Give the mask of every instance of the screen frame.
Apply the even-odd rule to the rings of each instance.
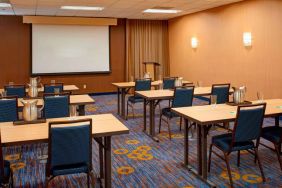
[[[84,75],[101,74],[110,74],[112,73],[111,58],[111,27],[113,27],[109,25],[108,27],[109,31],[109,71],[97,71],[79,72],[66,72],[48,73],[33,73],[33,43],[32,39],[33,29],[32,24],[30,24],[31,29],[30,30],[30,60],[30,75],[33,76],[57,76],[62,75],[60,76],[67,75]]]

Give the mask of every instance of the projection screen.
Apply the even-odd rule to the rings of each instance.
[[[40,75],[57,74],[94,73],[105,73],[110,72],[109,45],[109,26],[89,26],[67,25],[48,25],[32,24],[32,74],[36,74]]]

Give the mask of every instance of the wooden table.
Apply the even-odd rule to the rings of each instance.
[[[135,82],[120,82],[116,83],[112,83],[116,88],[117,86],[117,97],[118,101],[117,103],[118,113],[122,118],[126,119],[125,116],[125,97],[128,92],[130,89],[135,87]],[[153,81],[150,86],[157,87],[162,83],[162,80],[157,80],[159,81]],[[183,83],[184,85],[193,84],[192,82],[188,81],[183,81]]]
[[[144,121],[144,132],[147,133],[146,130],[146,106],[147,102],[149,103],[150,115],[149,113],[150,120],[150,124],[149,135],[153,140],[158,142],[158,138],[155,137],[155,108],[161,100],[168,100],[173,98],[174,91],[172,90],[150,90],[148,91],[136,91],[135,93],[143,98],[144,98],[144,107],[143,111]],[[211,87],[195,87],[194,92],[194,96],[204,96],[211,95]],[[231,88],[230,93],[234,92],[233,91]]]
[[[111,137],[115,135],[128,134],[130,130],[116,118],[111,114],[102,114],[100,115],[80,116],[74,117],[77,119],[92,118],[92,135],[99,144],[100,175],[100,179],[101,178],[105,180],[105,187],[110,188],[111,186],[111,177],[112,173],[111,168]],[[19,125],[15,126],[12,122],[0,123],[2,146],[6,147],[9,146],[16,146],[24,144],[37,143],[48,143],[48,122],[52,121],[56,121],[67,120],[71,118],[57,118],[55,119],[47,119],[46,123],[35,124]],[[73,120],[73,118],[70,119]]]
[[[79,107],[79,115],[85,115],[85,105],[90,104],[94,104],[95,102],[95,101],[92,97],[87,94],[82,94],[84,95],[70,95],[70,105],[77,106]],[[44,99],[41,98],[37,99],[38,101],[37,105],[40,106],[42,106],[43,100]],[[21,108],[23,107],[23,104],[19,101],[22,99],[18,99],[18,107]]]
[[[235,106],[231,106],[224,104],[220,104],[215,106],[211,105],[198,106],[178,108],[173,108],[172,111],[181,116],[185,119],[184,138],[184,165],[195,174],[204,181],[208,184],[213,187],[213,183],[207,179],[207,143],[208,125],[212,124],[228,122],[232,122],[236,119],[237,107]],[[198,160],[197,171],[195,170],[189,165],[188,160],[189,149],[188,140],[188,120],[197,124],[197,158]],[[275,117],[276,121],[276,125],[279,125],[279,118],[282,114],[282,99],[272,99],[268,100],[264,100],[267,104],[265,113],[265,117]],[[260,103],[257,101],[253,101],[253,103]]]
[[[79,88],[75,85],[64,85],[64,91],[71,92],[79,90]],[[43,86],[42,88],[41,86],[39,89],[38,87],[38,92],[43,92],[44,90]],[[4,90],[2,87],[0,90],[1,94]],[[28,88],[26,88],[26,92],[28,92]]]

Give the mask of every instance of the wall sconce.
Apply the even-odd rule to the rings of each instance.
[[[191,40],[191,46],[194,50],[195,49],[198,47],[198,39],[196,37],[192,37]]]
[[[245,47],[251,47],[252,45],[252,33],[250,32],[244,32],[243,35],[243,43]]]

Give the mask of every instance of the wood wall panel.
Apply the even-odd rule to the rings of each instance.
[[[282,0],[248,0],[245,1],[221,7],[177,18],[169,20],[169,31],[170,65],[171,75],[184,76],[186,80],[197,81],[203,81],[203,85],[210,85],[213,83],[231,82],[235,86],[246,85],[248,89],[248,96],[250,100],[256,98],[257,91],[263,92],[265,98],[282,98],[282,75],[281,77],[282,64]],[[243,32],[252,32],[253,40],[253,45],[251,49],[246,49],[243,45],[242,38]],[[190,40],[192,36],[196,36],[199,41],[199,47],[195,50],[191,49]]]
[[[1,88],[10,81],[12,81],[19,84],[27,82],[30,76],[31,50],[31,24],[22,24],[22,17],[16,16],[0,16],[0,34],[1,38],[0,45],[0,86]],[[44,83],[48,83],[53,80],[67,84],[74,84],[81,88],[80,93],[107,92],[115,91],[115,88],[110,83],[115,82],[124,81],[125,77],[125,19],[118,19],[118,26],[110,26],[110,34],[111,40],[110,47],[111,73],[107,74],[99,74],[77,75],[43,76],[41,77]],[[83,84],[87,84],[87,88],[83,89]]]

